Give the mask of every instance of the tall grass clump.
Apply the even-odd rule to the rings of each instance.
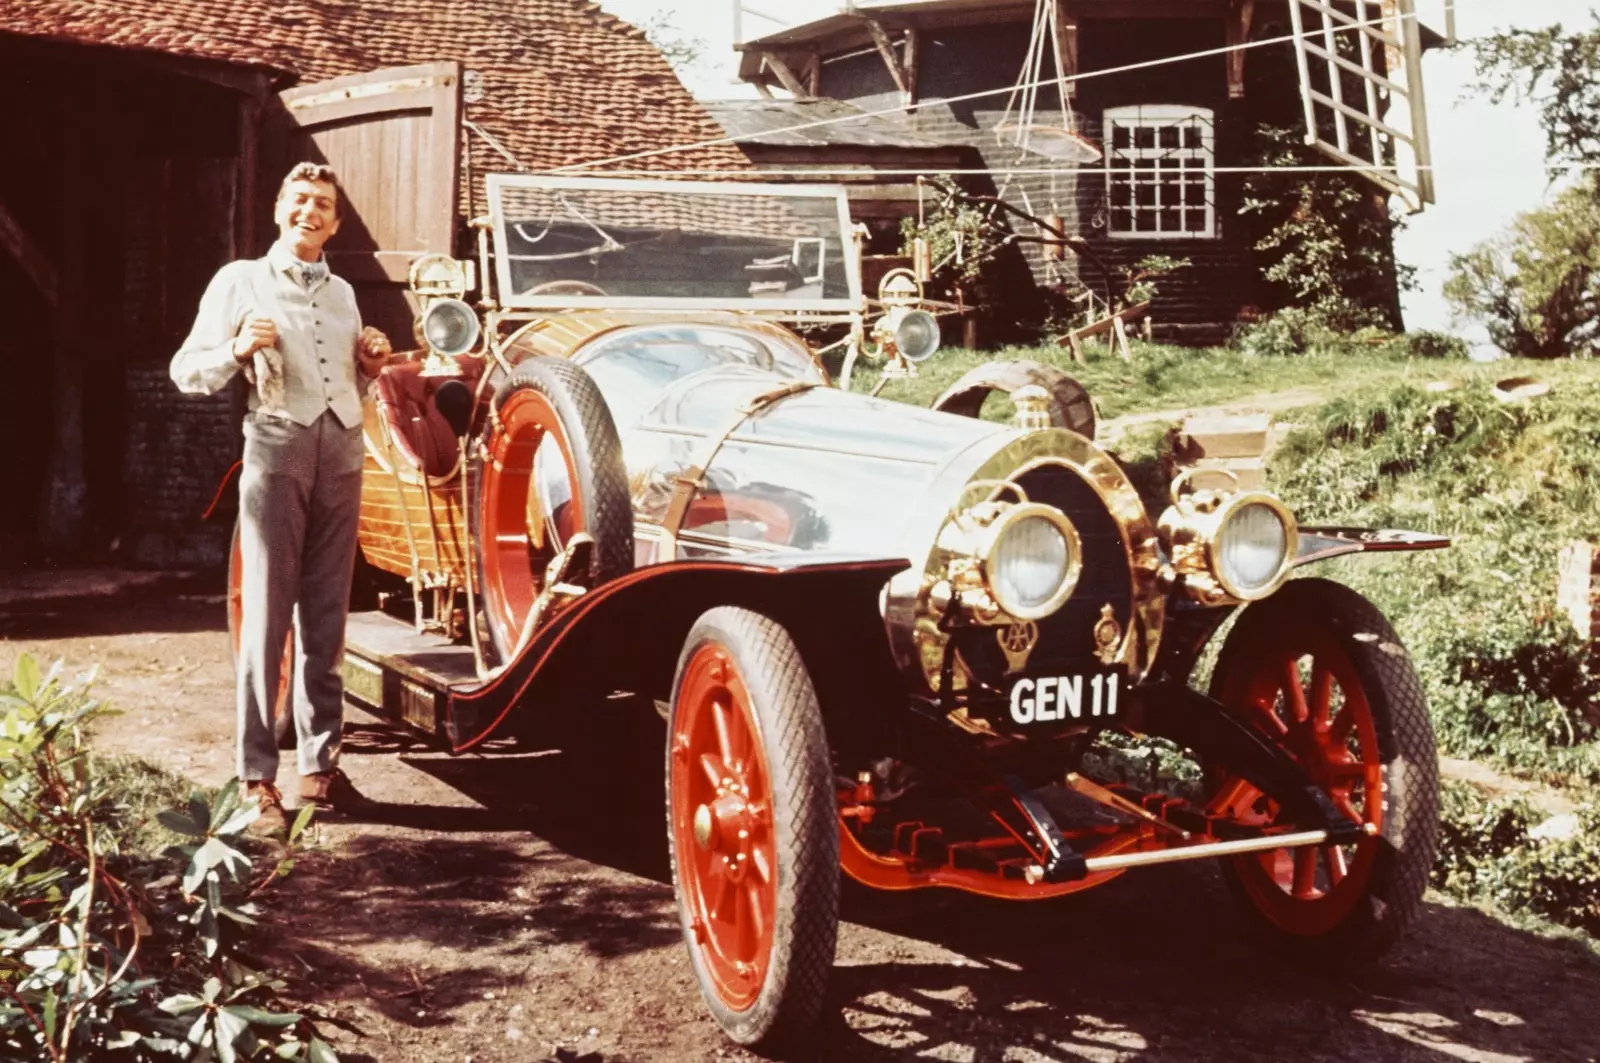
[[[1450,551],[1343,561],[1338,576],[1367,593],[1392,618],[1415,658],[1429,696],[1442,749],[1452,754],[1491,760],[1520,773],[1557,782],[1600,782],[1600,686],[1594,656],[1555,607],[1559,551],[1568,540],[1600,540],[1600,393],[1600,383],[1570,377],[1553,393],[1536,401],[1510,404],[1498,400],[1486,381],[1439,392],[1405,386],[1360,391],[1327,404],[1286,440],[1273,461],[1275,484],[1304,522],[1414,528],[1452,536]]]

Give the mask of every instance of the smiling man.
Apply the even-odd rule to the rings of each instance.
[[[211,395],[243,371],[252,384],[246,420],[239,517],[242,555],[242,615],[237,673],[237,772],[261,807],[264,827],[287,827],[282,798],[275,781],[279,762],[273,720],[285,642],[292,625],[297,639],[292,694],[302,801],[353,813],[366,803],[337,766],[343,710],[341,658],[355,550],[363,453],[361,396],[390,353],[389,341],[376,328],[362,328],[352,286],[328,272],[322,249],[339,228],[343,196],[337,177],[328,166],[301,162],[284,179],[273,212],[280,236],[264,258],[232,262],[217,273],[203,296],[193,329],[171,363],[171,376],[183,392]]]

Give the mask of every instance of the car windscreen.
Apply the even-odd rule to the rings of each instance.
[[[516,308],[619,307],[852,311],[858,309],[860,288],[842,190],[821,187],[714,184],[693,182],[542,178],[495,175],[490,177],[491,209],[495,225],[497,278],[501,304]]]

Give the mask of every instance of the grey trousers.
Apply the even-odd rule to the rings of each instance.
[[[237,753],[239,777],[244,780],[275,780],[279,757],[272,723],[286,640],[292,624],[296,639],[292,700],[301,775],[330,770],[337,760],[342,722],[343,696],[341,664],[358,525],[363,444],[360,426],[346,429],[330,411],[308,427],[276,418],[247,414],[240,502],[242,621],[237,676]]]

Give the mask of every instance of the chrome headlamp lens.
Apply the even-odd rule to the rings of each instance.
[[[1246,498],[1226,512],[1217,529],[1213,549],[1213,559],[1218,579],[1228,593],[1242,600],[1251,600],[1262,597],[1276,589],[1286,575],[1296,539],[1296,531],[1286,513],[1263,500]]]
[[[421,330],[424,340],[432,351],[447,358],[467,353],[477,345],[481,329],[476,312],[466,303],[458,299],[441,299],[430,304],[423,313]]]
[[[1082,560],[1081,542],[1074,526],[1060,511],[1046,505],[1028,503],[1009,509],[990,526],[986,546],[980,554],[985,580],[995,603],[1009,615],[1021,620],[1037,620],[1056,612],[1071,594],[1081,574]]]
[[[904,312],[894,324],[893,332],[896,348],[910,362],[920,362],[932,356],[939,348],[941,339],[938,321],[928,310],[912,309]]]

